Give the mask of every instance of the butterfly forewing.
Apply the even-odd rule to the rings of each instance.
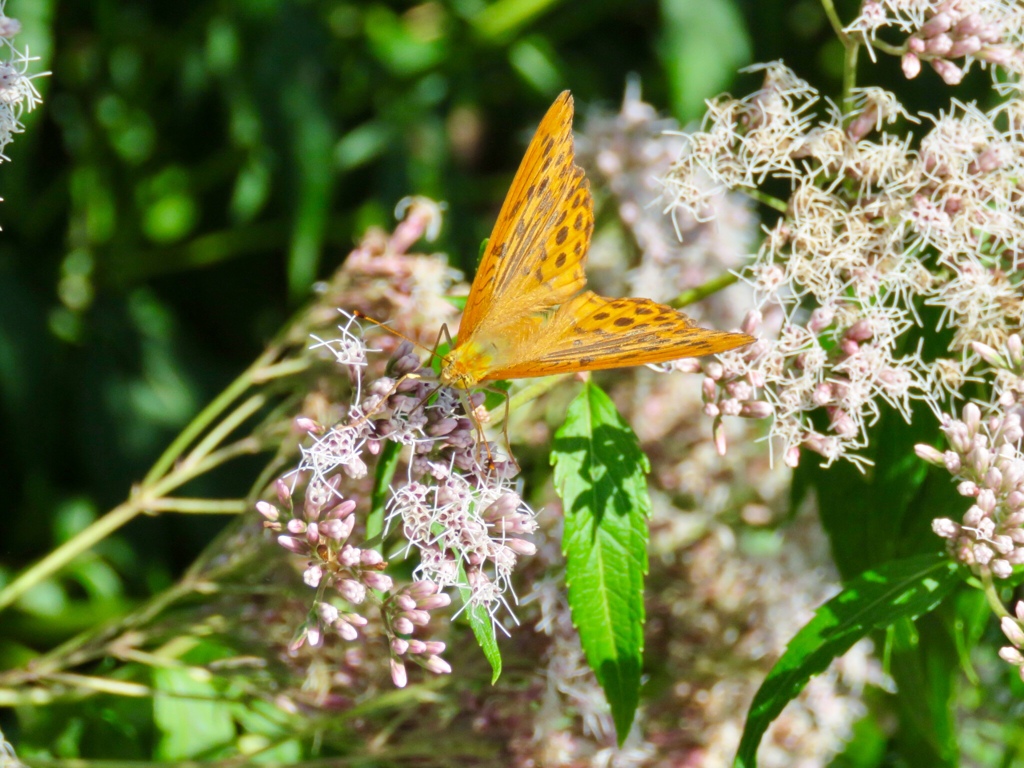
[[[567,90],[561,94],[546,114],[528,148],[498,217],[475,277],[459,329],[459,344],[473,336],[481,325],[491,332],[531,314],[564,303],[585,286],[584,264],[593,226],[593,209],[589,186],[582,169],[574,164],[572,133],[573,101]]]

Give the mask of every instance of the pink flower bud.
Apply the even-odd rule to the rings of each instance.
[[[934,533],[943,538],[950,539],[955,538],[960,532],[960,526],[952,520],[947,518],[940,518],[932,521],[932,528]]]
[[[350,623],[341,619],[340,619],[333,625],[341,638],[349,642],[355,641],[358,637],[358,633],[355,627]]]
[[[916,444],[914,448],[916,455],[921,459],[935,466],[944,467],[944,454],[932,446],[925,444]]]
[[[986,362],[995,367],[1000,368],[1007,368],[1008,366],[1006,362],[998,352],[990,346],[981,342],[975,341],[971,342],[972,350],[981,357]]]
[[[747,401],[743,403],[740,415],[747,418],[756,419],[760,419],[767,418],[773,415],[774,411],[770,403],[763,401]]]
[[[409,648],[409,641],[398,637],[396,637],[391,640],[390,646],[393,653],[400,656],[405,654]]]
[[[430,656],[423,665],[427,670],[437,674],[449,674],[452,670],[449,664],[438,656]]]
[[[749,335],[753,335],[760,325],[763,319],[760,310],[753,309],[747,312],[741,325],[741,331]]]
[[[982,47],[982,42],[977,36],[968,36],[954,41],[947,54],[949,58],[955,59],[973,55],[979,51]]]
[[[516,538],[509,538],[504,542],[506,546],[518,555],[527,556],[532,556],[536,554],[537,550],[536,545],[528,541]]]
[[[359,582],[352,579],[342,579],[337,584],[337,588],[342,597],[350,603],[354,605],[358,605],[365,601],[366,595],[366,587]]]
[[[948,35],[944,34],[939,34],[926,40],[926,52],[933,56],[946,56],[951,50],[953,46],[952,38]]]
[[[991,488],[981,488],[976,498],[976,503],[978,507],[982,509],[986,516],[990,515],[994,512],[996,505],[996,498],[994,493]]]
[[[811,315],[807,325],[808,330],[816,334],[821,332],[831,325],[834,319],[834,309],[831,307],[819,307],[814,310]]]
[[[944,11],[934,15],[929,19],[920,27],[919,32],[920,36],[924,38],[929,38],[949,31],[953,24],[953,19],[949,13]]]
[[[356,566],[360,563],[360,558],[361,550],[347,543],[337,554],[337,560],[339,564],[348,568],[352,568]]]
[[[274,506],[263,500],[256,502],[256,509],[263,517],[272,522],[276,522],[279,518],[280,513],[278,509]]]
[[[1010,664],[1024,668],[1024,655],[1014,647],[1001,647],[998,653],[1003,660]]]
[[[960,68],[949,61],[944,59],[932,59],[929,63],[947,85],[958,85],[962,80],[963,76],[963,72]]]
[[[671,362],[672,369],[682,373],[699,373],[702,368],[701,364],[698,358],[684,358]]]
[[[980,543],[972,546],[972,552],[976,563],[983,566],[988,565],[993,559],[995,554],[991,548],[985,543]]]
[[[967,497],[976,497],[979,492],[979,487],[972,481],[967,481],[965,480],[957,485],[957,490],[960,495]]]
[[[320,434],[324,432],[324,427],[314,420],[306,417],[297,417],[294,422],[297,431],[314,434]]]
[[[992,540],[992,544],[996,551],[1001,555],[1008,555],[1014,548],[1014,543],[1011,537],[1004,535],[994,536]]]
[[[309,549],[308,545],[304,540],[298,539],[292,536],[280,535],[277,540],[280,546],[296,554],[304,555],[309,553]]]
[[[398,594],[394,599],[394,603],[399,610],[404,611],[408,611],[415,610],[417,606],[417,601],[407,594]]]
[[[421,609],[429,611],[444,607],[446,607],[451,604],[451,599],[449,595],[442,593],[426,597],[420,600],[418,604]]]
[[[703,378],[702,387],[702,397],[705,403],[713,403],[717,397],[717,386],[715,380],[709,377]]]
[[[722,415],[731,416],[739,416],[742,410],[742,405],[739,400],[732,398],[728,398],[721,401],[719,405],[719,409]]]
[[[1021,366],[1024,361],[1024,344],[1020,334],[1012,334],[1007,338],[1006,347],[1008,353],[1011,361],[1015,367]]]
[[[713,440],[717,453],[721,456],[725,456],[727,451],[727,442],[724,425],[720,417],[714,421],[713,428]]]
[[[381,591],[389,591],[393,585],[393,581],[390,576],[376,571],[371,570],[363,572],[362,577],[363,581],[367,587]]]
[[[964,525],[973,528],[977,527],[985,517],[984,512],[981,508],[976,505],[972,505],[965,513],[963,519]]]
[[[901,66],[905,77],[909,80],[914,79],[920,74],[921,68],[921,62],[918,56],[912,52],[906,52],[901,59]]]
[[[800,459],[800,451],[798,446],[792,446],[785,452],[784,461],[785,465],[791,468],[795,468],[799,465]]]
[[[314,522],[308,525],[305,532],[306,538],[310,545],[314,547],[319,543],[320,539],[319,526]]]
[[[321,567],[317,565],[313,565],[306,569],[303,574],[303,581],[309,586],[313,588],[318,587],[322,579],[323,571]]]
[[[956,451],[946,451],[943,455],[945,466],[950,473],[954,475],[958,474],[962,468],[961,456]]]
[[[407,685],[407,672],[405,666],[398,658],[393,656],[390,661],[391,672],[392,680],[396,687],[403,688]]]
[[[871,322],[866,319],[861,319],[856,322],[846,331],[845,336],[856,341],[861,342],[871,339],[874,335],[874,331]]]
[[[996,578],[1003,579],[1009,578],[1013,573],[1013,568],[1010,563],[1003,559],[996,559],[991,562],[990,568],[992,573]]]
[[[321,646],[323,641],[323,635],[319,627],[310,625],[305,631],[305,638],[311,648],[317,648]]]

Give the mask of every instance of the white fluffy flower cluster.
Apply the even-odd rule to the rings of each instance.
[[[917,146],[887,127],[905,114],[892,95],[877,89],[859,89],[851,113],[845,115],[828,103],[821,119],[814,117],[823,103],[817,92],[780,63],[764,65],[765,86],[747,98],[719,100],[666,181],[677,205],[697,215],[706,210],[708,192],[694,180],[705,175],[724,187],[763,197],[757,187],[770,177],[788,182],[792,191],[744,277],[752,284],[767,331],[756,345],[724,355],[705,399],[713,403],[738,382],[760,391],[775,413],[771,436],[779,439],[786,462],[795,465],[802,449],[811,449],[830,462],[840,457],[855,459],[883,400],[907,415],[911,399],[922,398],[937,410],[946,393],[958,391],[977,359],[972,343],[1000,347],[1024,321],[1024,298],[1019,287],[1024,276],[1024,203],[1016,188],[1024,169],[1024,100],[1015,97],[987,113],[955,102],[947,114],[920,116],[933,125]],[[906,337],[911,329],[937,330],[918,313],[921,303],[939,308],[938,326],[953,329],[947,358],[926,365]],[[829,419],[824,431],[810,419],[810,412],[822,409]],[[753,329],[761,318],[753,317],[746,323]]]

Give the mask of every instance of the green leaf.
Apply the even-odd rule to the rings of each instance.
[[[674,113],[683,121],[695,120],[704,112],[704,100],[727,88],[733,77],[736,69],[750,62],[752,48],[742,15],[733,0],[706,0],[696,3],[691,0],[661,0],[660,5],[663,18],[663,32],[657,48],[670,82]]]
[[[485,607],[481,605],[475,605],[471,603],[471,590],[467,588],[460,588],[460,593],[466,607],[465,614],[479,645],[492,669],[491,682],[493,686],[500,677],[502,670],[502,660],[495,633],[495,622]],[[460,565],[460,581],[465,581],[465,574]]]
[[[842,655],[856,642],[873,629],[886,627],[904,618],[911,619],[932,611],[961,581],[956,565],[943,555],[928,554],[887,563],[848,582],[842,592],[819,608],[813,619],[794,636],[754,697],[734,765],[748,767],[756,766],[756,751],[764,732],[789,701],[796,697],[812,676],[826,669],[833,659]]]
[[[153,671],[153,684],[158,693],[153,700],[154,721],[161,734],[156,756],[160,760],[179,760],[227,756],[226,749],[235,743],[236,731],[229,702],[218,700],[219,692],[211,681],[202,677],[202,670],[175,668],[161,668]]]
[[[565,509],[563,551],[566,557],[569,606],[588,662],[602,686],[610,705],[620,744],[630,729],[639,701],[644,622],[643,583],[647,568],[648,517],[651,507],[645,477],[650,465],[629,425],[625,423],[606,394],[590,382],[570,405],[564,424],[556,432],[552,454],[555,484]]]
[[[889,407],[885,409],[879,422],[870,432],[870,447],[862,453],[874,463],[862,471],[849,462],[839,462],[828,468],[820,467],[813,454],[805,453],[794,477],[794,502],[809,488],[815,489],[822,524],[830,538],[833,557],[844,579],[849,579],[883,562],[942,548],[942,540],[930,533],[930,522],[936,515],[934,504],[922,505],[920,500],[929,466],[914,454],[914,444],[935,443],[939,427],[928,409],[921,405],[914,408],[912,421],[908,424],[899,413]],[[941,486],[943,495],[953,498],[947,475]]]
[[[366,542],[374,542],[383,532],[384,513],[389,491],[401,454],[402,444],[390,441],[384,441],[384,445],[377,463],[374,485],[371,500],[371,510],[367,518],[366,527]]]

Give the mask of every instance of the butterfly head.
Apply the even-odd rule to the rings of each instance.
[[[442,362],[440,377],[443,384],[462,389],[470,389],[486,378],[486,375],[492,364],[492,355],[485,353],[482,348],[471,340],[467,343],[458,345],[445,356]]]

